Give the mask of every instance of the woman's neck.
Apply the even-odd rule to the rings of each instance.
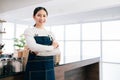
[[[35,25],[35,27],[40,29],[44,29],[44,25]]]

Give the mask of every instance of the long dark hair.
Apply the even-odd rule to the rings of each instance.
[[[38,11],[43,10],[46,12],[46,13],[48,17],[48,11],[43,7],[37,7],[34,9],[33,16],[35,16],[36,15]],[[34,24],[34,28],[36,25],[37,24]]]

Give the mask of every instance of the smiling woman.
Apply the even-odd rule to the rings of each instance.
[[[38,7],[36,8],[35,9],[33,14],[33,18],[35,21],[35,25],[31,28],[27,28],[24,33],[27,45],[30,50],[29,52],[28,61],[26,66],[25,75],[25,79],[23,80],[55,80],[54,65],[54,56],[58,54],[60,54],[59,48],[59,44],[58,43],[55,39],[54,35],[49,31],[48,31],[44,28],[45,22],[46,24],[48,14],[47,10],[43,7]]]

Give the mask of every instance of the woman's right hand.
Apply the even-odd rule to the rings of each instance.
[[[57,41],[53,41],[52,45],[54,48],[54,49],[59,47],[59,45]]]

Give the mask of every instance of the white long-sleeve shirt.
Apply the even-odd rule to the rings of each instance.
[[[55,48],[51,45],[44,45],[36,43],[35,38],[34,40],[34,36],[51,36],[53,40],[54,38],[54,36],[51,32],[44,29],[41,29],[34,27],[31,28],[27,28],[24,32],[24,34],[28,48],[32,51],[37,52],[39,53],[36,55],[41,56],[48,56],[60,54],[60,52],[59,48],[53,49]]]

